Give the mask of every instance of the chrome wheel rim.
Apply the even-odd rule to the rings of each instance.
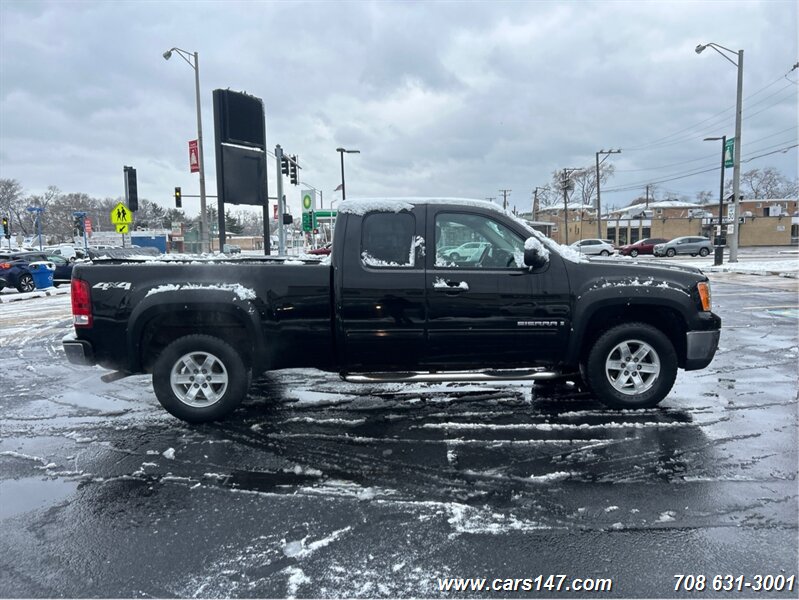
[[[23,292],[29,292],[35,290],[35,283],[32,277],[27,278],[23,278],[21,281],[21,285]]]
[[[606,376],[612,387],[619,392],[625,395],[632,396],[638,395],[651,389],[658,378],[661,370],[661,364],[658,354],[652,346],[640,340],[627,340],[616,345],[608,354],[605,363]]]
[[[226,392],[229,382],[228,373],[222,361],[214,355],[207,352],[198,351],[185,354],[175,362],[170,374],[170,382],[173,393],[182,403],[195,408],[206,408],[218,402]]]

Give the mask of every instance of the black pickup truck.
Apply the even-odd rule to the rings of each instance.
[[[601,402],[612,408],[652,408],[670,392],[678,369],[702,369],[710,363],[718,346],[721,319],[711,312],[709,281],[697,268],[663,267],[627,259],[590,260],[547,239],[519,219],[485,201],[449,199],[385,199],[341,202],[331,256],[320,258],[218,257],[203,259],[102,258],[75,267],[71,286],[75,332],[64,337],[63,346],[70,362],[114,369],[108,380],[135,373],[152,373],[155,395],[168,412],[191,423],[222,419],[242,402],[252,377],[271,369],[307,367],[340,373],[345,380],[358,382],[532,380],[579,377]]]

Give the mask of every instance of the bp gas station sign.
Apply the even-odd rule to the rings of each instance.
[[[306,190],[301,193],[302,211],[302,229],[306,232],[310,232],[317,227],[315,211],[315,193],[310,190]]]

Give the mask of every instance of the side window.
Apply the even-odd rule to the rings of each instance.
[[[414,237],[415,227],[415,220],[413,215],[407,212],[393,213],[374,213],[366,215],[362,224],[361,247],[361,259],[363,264],[372,267],[411,267],[415,265],[416,247],[423,248],[423,239]]]
[[[468,268],[515,269],[524,266],[524,239],[497,221],[485,216],[465,213],[439,213],[435,220],[435,268]]]

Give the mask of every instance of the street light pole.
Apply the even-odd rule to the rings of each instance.
[[[621,153],[621,149],[615,150],[611,149],[607,151],[603,149],[595,153],[596,161],[596,174],[597,196],[596,208],[597,226],[597,237],[603,239],[601,227],[602,223],[601,216],[601,209],[600,186],[601,182],[600,169],[601,162],[599,160],[599,155],[604,153],[605,157],[602,161],[606,160],[610,154]]]
[[[741,127],[742,117],[743,64],[744,56],[744,50],[735,51],[715,43],[698,44],[695,50],[698,55],[708,47],[712,48],[737,68],[736,110],[733,167],[733,234],[729,244],[730,250],[729,262],[738,262],[739,230],[738,224],[740,200],[739,196],[740,186]],[[737,57],[737,62],[728,57],[722,50]]]
[[[341,161],[341,174],[342,200],[346,200],[346,193],[344,171],[344,159],[343,157],[344,153],[360,153],[360,150],[350,150],[340,147],[335,150],[340,153]]]
[[[720,241],[724,238],[722,230],[723,203],[724,195],[725,158],[725,154],[727,137],[725,136],[719,137],[712,137],[704,138],[704,141],[722,141],[720,187],[718,223],[718,244],[715,245],[714,258],[714,266],[718,266],[723,264],[723,256],[724,246]]]
[[[568,195],[571,173],[582,170],[577,168],[563,168],[563,181],[562,179],[563,186],[564,210],[564,225],[565,245],[569,245],[568,228]]]
[[[210,249],[208,233],[206,198],[205,171],[203,144],[199,71],[198,52],[191,53],[178,48],[174,47],[163,54],[164,60],[169,60],[173,52],[177,52],[195,71],[195,85],[198,139],[199,165],[200,209],[200,234],[201,252],[208,252]],[[193,58],[193,64],[190,59]]]

